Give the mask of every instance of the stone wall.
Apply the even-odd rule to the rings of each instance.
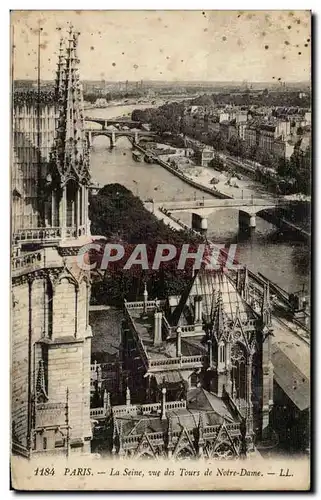
[[[11,401],[12,423],[16,440],[26,447],[28,404],[28,334],[29,322],[28,318],[29,302],[29,287],[28,283],[24,283],[19,286],[13,287],[12,303],[12,321],[11,326],[12,330],[11,339]]]
[[[13,280],[12,306],[12,420],[14,424],[14,440],[27,447],[28,417],[28,386],[30,382],[30,392],[35,398],[37,386],[40,359],[44,364],[46,385],[45,390],[48,397],[48,403],[66,403],[67,389],[69,393],[69,418],[71,445],[76,444],[78,450],[89,450],[91,434],[90,413],[90,368],[91,346],[91,329],[88,324],[89,298],[90,286],[86,279],[77,282],[77,277],[66,278],[71,276],[68,269],[60,267],[63,274],[58,282],[53,281],[53,294],[48,286],[49,278],[49,271],[44,270],[37,274],[22,275]],[[49,312],[51,299],[52,303],[53,324],[52,335],[49,326]],[[29,370],[32,374],[29,381]],[[32,294],[29,298],[29,288]]]
[[[15,106],[13,113],[13,130],[12,153],[11,159],[12,165],[12,191],[13,195],[12,204],[12,228],[14,233],[18,229],[25,228],[38,227],[38,203],[37,196],[38,174],[38,163],[40,157],[41,167],[41,174],[45,177],[48,173],[48,163],[54,143],[55,134],[57,122],[57,114],[55,107],[44,105],[40,107],[39,134],[39,147],[38,144],[38,128],[37,105],[23,105]]]

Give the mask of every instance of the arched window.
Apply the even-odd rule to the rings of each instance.
[[[221,363],[225,363],[225,355],[226,357],[225,350],[225,345],[223,344],[222,343],[219,347],[219,362]]]
[[[223,442],[217,446],[213,452],[212,457],[217,459],[224,460],[234,459],[236,454],[231,445],[227,443]]]
[[[72,227],[76,226],[77,210],[78,209],[77,204],[77,195],[78,187],[74,180],[70,180],[67,184],[67,207],[66,222],[67,227]]]

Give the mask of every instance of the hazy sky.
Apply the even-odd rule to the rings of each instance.
[[[39,19],[42,27],[41,74],[42,79],[53,79],[56,68],[60,32],[56,28],[64,30],[70,21],[81,34],[79,41],[80,72],[82,79],[104,80],[197,80],[220,81],[269,81],[280,78],[286,81],[310,81],[310,13],[306,11],[67,11],[28,11],[13,13],[15,54],[14,77],[36,79],[37,75],[37,30]]]

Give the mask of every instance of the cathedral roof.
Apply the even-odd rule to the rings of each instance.
[[[187,404],[189,409],[199,409],[213,411],[219,416],[226,420],[233,422],[235,420],[233,415],[227,404],[219,397],[212,393],[211,393],[200,387],[198,388],[194,388],[189,391],[187,395]]]
[[[193,306],[195,296],[202,296],[202,302],[203,314],[207,320],[213,319],[216,309],[216,320],[219,327],[223,327],[223,322],[224,316],[221,311],[224,311],[227,321],[235,321],[237,314],[242,322],[246,322],[249,319],[254,318],[254,314],[252,310],[236,289],[235,285],[229,277],[227,273],[220,271],[208,271],[201,269],[193,278],[186,288],[177,307],[174,312],[171,319],[171,324],[176,325],[183,318],[184,308]]]
[[[167,418],[162,420],[159,415],[144,415],[138,416],[128,415],[119,416],[115,417],[118,429],[122,428],[122,435],[125,437],[131,435],[141,435],[145,433],[164,432],[168,429],[168,418],[170,418],[173,432],[180,431],[184,428],[187,430],[192,430],[198,427],[200,420],[200,415],[202,415],[203,425],[206,426],[220,425],[225,421],[232,423],[237,421],[226,410],[226,417],[215,410],[210,409],[212,405],[208,404],[209,410],[197,409],[185,409],[167,410],[166,413]],[[222,413],[224,409],[220,408],[220,412]]]

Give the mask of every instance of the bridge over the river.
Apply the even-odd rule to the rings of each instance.
[[[108,119],[96,117],[86,117],[84,118],[85,122],[90,122],[95,123],[101,125],[102,129],[102,130],[106,130],[108,126],[114,126],[118,125],[122,127],[126,126],[130,129],[135,128],[141,128],[142,124],[142,122],[138,121],[122,119]]]
[[[93,139],[98,136],[107,136],[110,140],[110,147],[115,147],[117,139],[121,137],[126,137],[133,141],[133,145],[138,145],[141,138],[152,138],[156,137],[156,133],[148,131],[142,130],[131,130],[97,129],[87,129],[86,132],[88,144],[91,148],[93,141]]]
[[[197,200],[167,201],[162,202],[145,202],[146,208],[150,208],[151,203],[153,211],[159,210],[165,213],[182,212],[192,213],[192,228],[198,230],[207,231],[207,219],[209,215],[216,211],[224,209],[231,208],[239,211],[239,225],[243,228],[256,228],[256,217],[259,213],[269,209],[273,209],[289,205],[290,202],[286,200],[269,198],[263,199],[253,197],[249,199],[219,199],[213,198],[209,199]]]

